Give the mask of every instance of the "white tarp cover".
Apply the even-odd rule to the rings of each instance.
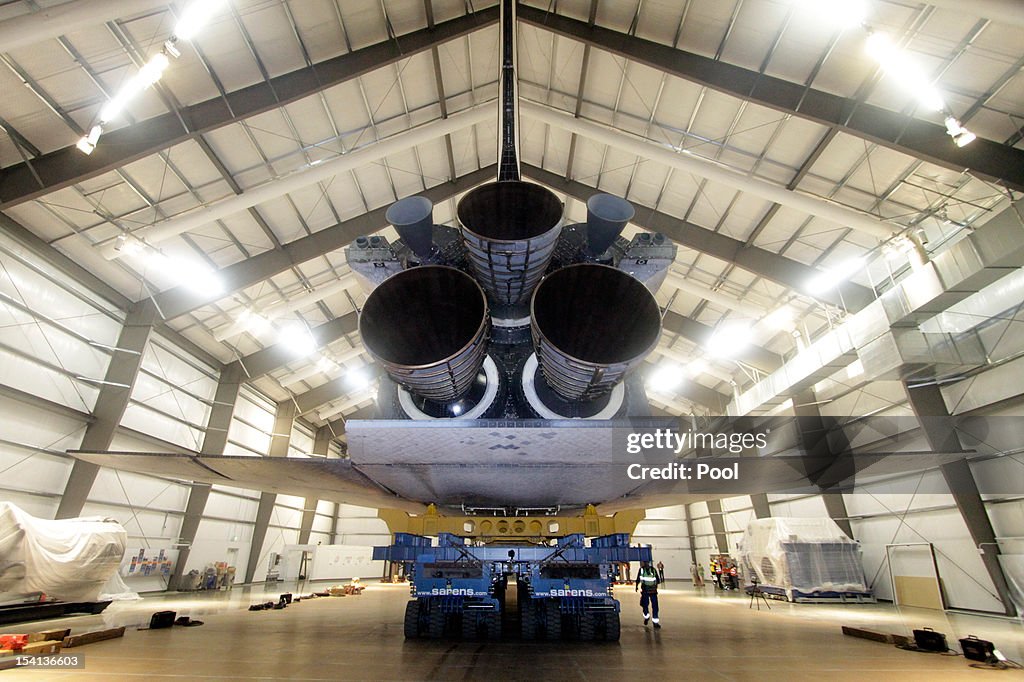
[[[791,594],[792,589],[804,594],[819,592],[870,592],[865,583],[859,543],[850,539],[831,518],[768,518],[751,520],[740,543],[740,555],[744,563],[764,587],[778,587]]]
[[[0,601],[12,601],[23,595],[45,593],[48,599],[70,602],[96,601],[108,580],[118,569],[126,547],[127,537],[125,529],[115,521],[97,517],[60,520],[46,520],[33,517],[10,502],[0,502]]]

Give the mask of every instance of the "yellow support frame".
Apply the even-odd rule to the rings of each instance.
[[[593,505],[588,505],[582,515],[572,516],[502,517],[498,516],[447,516],[439,514],[436,506],[431,504],[424,514],[415,516],[400,510],[384,508],[378,510],[378,517],[386,522],[391,533],[407,533],[424,536],[436,536],[440,533],[449,533],[453,535],[488,542],[496,540],[516,542],[532,542],[562,537],[573,534],[581,534],[591,537],[622,533],[632,535],[638,523],[645,518],[645,509],[624,510],[609,516],[600,516]]]

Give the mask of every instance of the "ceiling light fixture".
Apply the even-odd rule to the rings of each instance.
[[[76,143],[76,147],[87,156],[93,152],[103,131],[103,126],[121,115],[129,103],[142,92],[159,81],[170,64],[170,59],[180,57],[181,53],[176,44],[178,40],[192,40],[199,32],[225,4],[228,0],[197,0],[186,7],[177,24],[171,37],[165,42],[161,51],[153,55],[138,71],[123,84],[118,92],[101,108],[98,123]]]
[[[945,125],[948,133],[952,138],[956,145],[961,148],[971,143],[976,139],[976,135],[964,127],[960,121],[952,116],[947,116],[945,120]]]

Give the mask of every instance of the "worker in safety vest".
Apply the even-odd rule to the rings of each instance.
[[[710,570],[711,576],[716,588],[720,588],[721,587],[719,578],[720,574],[718,567],[717,561],[713,559],[710,562]]]
[[[656,570],[649,562],[645,561],[641,565],[636,578],[636,590],[641,593],[640,603],[643,614],[645,627],[653,615],[653,623],[655,628],[661,628],[659,617],[658,596],[657,592],[660,579]],[[647,610],[650,604],[651,610]]]

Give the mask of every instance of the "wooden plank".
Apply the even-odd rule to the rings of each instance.
[[[63,641],[64,638],[70,635],[70,628],[59,629],[29,634],[28,639],[29,643],[44,641]]]
[[[71,635],[64,638],[63,643],[63,648],[71,648],[100,641],[123,637],[126,627],[122,627],[91,632],[75,635]]]
[[[842,626],[842,631],[844,635],[860,638],[887,644],[892,642],[891,637],[886,634],[864,629],[847,626]]]
[[[51,641],[40,641],[27,644],[19,653],[23,655],[50,655],[60,653],[62,647],[62,643],[58,641]]]

